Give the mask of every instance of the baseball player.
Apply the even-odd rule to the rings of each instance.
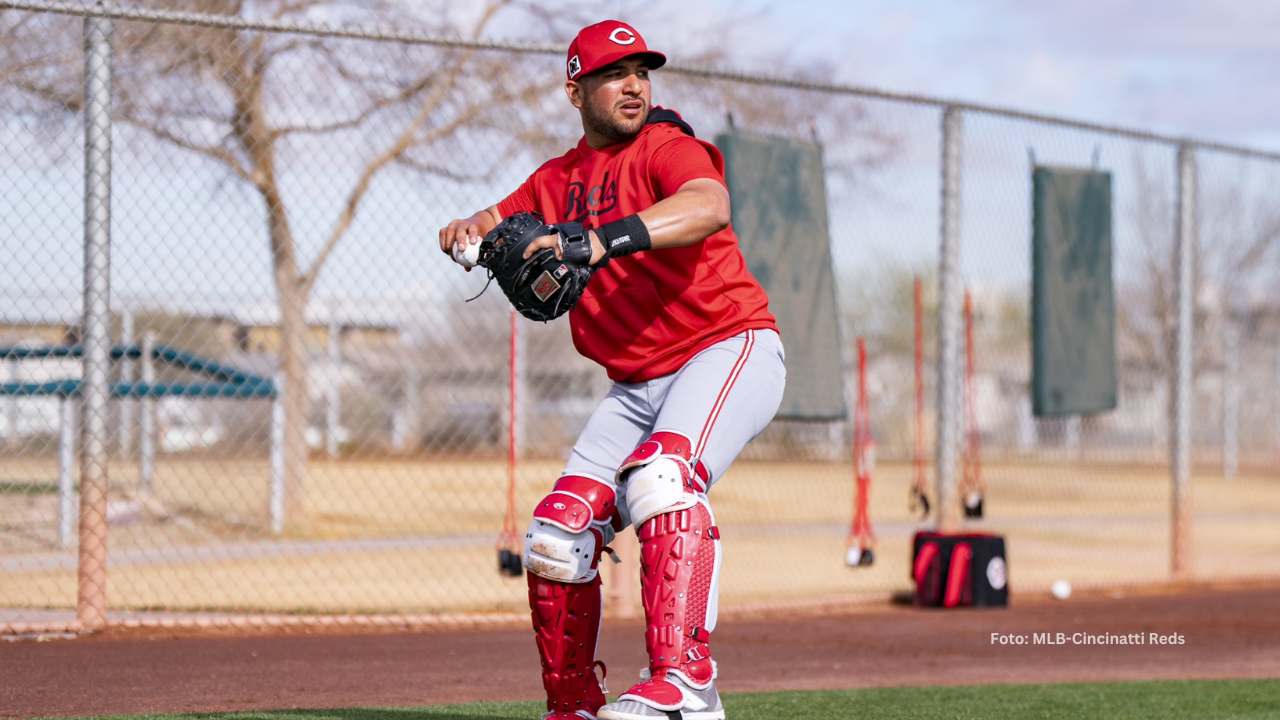
[[[666,63],[629,24],[612,19],[582,28],[567,50],[565,93],[582,118],[583,136],[574,148],[540,166],[521,186],[497,204],[439,230],[441,250],[452,255],[515,214],[536,211],[556,232],[538,236],[524,252],[525,259],[548,247],[566,261],[590,264],[591,278],[568,316],[576,350],[604,367],[614,385],[588,420],[552,490],[537,504],[525,540],[523,558],[548,710],[544,718],[626,720],[677,717],[704,720],[724,718],[710,646],[716,624],[721,542],[707,493],[746,444],[766,427],[780,406],[785,380],[784,352],[766,294],[747,268],[730,224],[730,197],[725,185],[723,157],[713,145],[699,139],[677,113],[651,105],[650,72]],[[641,681],[608,705],[595,669],[602,600],[598,562],[615,534],[634,524],[641,547],[641,582],[649,666]]]

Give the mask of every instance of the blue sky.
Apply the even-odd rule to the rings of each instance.
[[[747,19],[723,31],[735,66],[769,68],[769,57],[780,55],[797,65],[819,64],[831,67],[834,80],[957,98],[1280,150],[1280,99],[1275,79],[1280,76],[1280,2],[1269,0],[1194,1],[1084,0],[1077,2],[1017,2],[1013,0],[850,0],[800,0],[792,2],[681,2],[678,9],[630,2],[614,3],[618,12],[633,15],[652,43],[677,58],[682,43],[706,41],[706,30],[728,11]]]
[[[1057,5],[983,0],[979,2],[760,2],[606,2],[606,12],[635,22],[654,46],[677,60],[712,41],[722,44],[733,67],[777,72],[824,67],[832,80],[943,96],[1280,150],[1280,97],[1270,76],[1280,76],[1280,1],[1236,0],[1226,9],[1184,2],[1166,2],[1158,15],[1145,4],[1124,0]],[[122,135],[116,169],[114,292],[170,299],[186,295],[224,304],[269,300],[273,294],[258,198],[184,153],[131,157]],[[1028,148],[1043,162],[1080,166],[1100,150],[1102,167],[1115,172],[1117,267],[1140,267],[1132,219],[1134,162],[1144,158],[1165,195],[1172,190],[1173,152],[1081,133],[974,117],[966,119],[963,270],[972,283],[1025,289],[1029,265]],[[351,232],[328,263],[317,290],[321,296],[373,297],[442,294],[451,300],[472,295],[484,282],[479,273],[462,274],[432,246],[436,227],[502,197],[532,167],[512,167],[489,187],[389,174],[379,179]],[[904,141],[898,154],[883,168],[861,175],[857,187],[828,187],[836,263],[855,270],[876,263],[921,268],[937,262],[937,111],[877,105],[874,118]],[[0,194],[0,254],[24,259],[0,269],[0,284],[9,287],[76,287],[80,278],[79,161],[72,153],[46,175],[19,163],[29,139],[2,129],[0,183],[27,191]],[[350,182],[321,155],[294,157],[288,186],[303,258],[314,254]],[[1280,165],[1206,156],[1201,164],[1205,197],[1237,188],[1249,200],[1274,197]],[[509,25],[494,28],[493,38],[559,43],[567,40]],[[570,10],[589,16],[599,13],[600,4],[572,0]],[[41,236],[47,246],[36,254],[20,254],[17,248]],[[702,118],[695,126],[709,135],[717,129]],[[449,6],[464,15],[476,5],[459,3]],[[1207,221],[1203,232],[1216,239],[1220,233]]]

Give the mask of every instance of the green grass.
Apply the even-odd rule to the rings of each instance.
[[[1177,681],[1083,684],[1013,685],[913,688],[888,688],[835,691],[738,694],[724,697],[727,717],[733,720],[774,720],[780,718],[804,718],[808,720],[989,720],[999,718],[1046,720],[1102,718],[1109,720],[1232,720],[1280,718],[1280,680],[1232,680],[1228,681]],[[522,702],[514,703],[483,703],[403,709],[284,710],[237,713],[144,716],[147,720],[212,718],[243,720],[518,720],[540,717],[541,703]],[[144,720],[141,715],[116,720]]]

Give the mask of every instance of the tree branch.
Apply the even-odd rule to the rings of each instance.
[[[304,294],[309,294],[314,286],[325,263],[354,221],[358,209],[376,176],[415,144],[428,144],[451,134],[468,122],[481,106],[475,105],[457,114],[451,122],[433,129],[422,138],[417,138],[418,133],[427,122],[450,90],[456,85],[461,70],[475,53],[475,49],[467,49],[453,65],[447,77],[437,84],[424,100],[417,113],[391,146],[366,166],[349,194],[337,221],[313,262],[300,278]],[[509,0],[495,0],[486,7],[473,29],[472,36],[478,37],[500,8],[509,3]]]
[[[83,105],[83,95],[76,93],[65,93],[52,86],[36,83],[23,79],[9,79],[10,86],[45,101],[55,106],[59,109],[71,113],[79,113]]]
[[[283,136],[305,134],[309,135],[324,134],[342,130],[352,129],[361,125],[374,114],[388,107],[405,102],[423,91],[433,80],[433,75],[425,75],[393,96],[379,98],[355,115],[343,120],[317,125],[288,125],[275,128],[272,132],[272,139],[277,139]]]
[[[1266,257],[1267,253],[1275,250],[1277,245],[1280,241],[1280,214],[1274,214],[1269,218],[1261,223],[1261,227],[1241,255],[1234,264],[1236,271],[1243,271],[1255,267]]]
[[[466,182],[483,182],[492,180],[498,169],[503,166],[503,161],[510,155],[511,149],[501,152],[492,153],[493,160],[483,172],[469,172],[465,174],[457,172],[441,165],[420,160],[411,156],[408,150],[395,158],[395,163],[412,170],[422,173],[441,177],[461,183]],[[516,143],[508,143],[509,147]]]
[[[305,292],[309,292],[314,285],[324,264],[353,222],[359,206],[377,174],[402,155],[414,142],[419,130],[428,118],[435,103],[427,103],[391,146],[366,166],[349,195],[338,220],[314,261],[301,278]],[[455,131],[466,123],[479,108],[474,106],[469,112],[461,112],[447,124],[433,129],[418,143],[430,143]]]
[[[126,113],[121,116],[121,120],[175,146],[217,161],[229,169],[238,177],[250,183],[254,182],[253,176],[241,163],[234,153],[224,147],[199,143],[184,137],[156,123],[144,119],[131,113]]]

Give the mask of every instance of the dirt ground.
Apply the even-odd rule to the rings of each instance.
[[[1175,594],[1077,597],[1064,602],[1025,597],[1006,610],[937,611],[880,605],[854,607],[818,615],[731,617],[722,621],[713,641],[723,692],[923,685],[1196,678],[1280,678],[1280,586],[1194,590]],[[184,637],[158,631],[119,631],[89,638],[0,642],[0,717],[261,709],[403,706],[474,701],[532,699],[541,696],[536,657],[528,628],[436,631],[410,634]],[[609,687],[615,693],[627,688],[645,661],[641,627],[633,622],[608,626],[602,636],[602,657],[610,667]],[[1075,633],[1114,638],[1139,633],[1144,645],[1086,644]],[[1065,644],[1036,644],[1034,633],[1065,634]],[[1023,645],[993,642],[993,632],[1026,639]],[[1152,632],[1173,644],[1152,643]]]

